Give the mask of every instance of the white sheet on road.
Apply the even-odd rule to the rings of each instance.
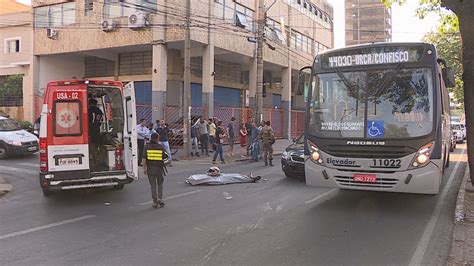
[[[250,178],[249,176],[236,173],[222,173],[218,176],[210,176],[206,174],[200,174],[192,175],[186,179],[186,183],[193,185],[199,185],[203,184],[212,185],[221,185],[239,183],[248,183],[255,182],[255,179]]]

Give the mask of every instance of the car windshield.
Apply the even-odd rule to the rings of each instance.
[[[461,130],[461,125],[457,124],[452,124],[451,127],[452,130]]]
[[[2,119],[4,120],[0,120],[0,131],[11,131],[20,130],[21,128],[19,123],[13,120],[9,119]]]
[[[399,65],[393,69],[350,72],[343,72],[318,74],[313,77],[313,87],[310,105],[310,134],[326,138],[371,138],[392,139],[423,136],[431,133],[433,126],[433,88],[431,71],[427,68],[403,68]]]

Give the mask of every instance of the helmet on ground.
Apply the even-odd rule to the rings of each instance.
[[[214,166],[210,167],[207,173],[207,175],[212,176],[219,176],[220,174],[220,169],[218,168],[219,167]]]

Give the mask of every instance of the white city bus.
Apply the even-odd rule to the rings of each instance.
[[[330,50],[316,56],[312,67],[303,68],[300,72],[300,81],[304,76],[303,69],[311,69],[311,88],[308,94],[305,135],[306,145],[305,175],[307,184],[322,187],[336,187],[348,189],[434,194],[438,194],[444,169],[449,166],[449,149],[450,131],[449,98],[446,87],[453,85],[453,74],[443,60],[437,58],[437,53],[434,45],[423,43],[375,43]]]

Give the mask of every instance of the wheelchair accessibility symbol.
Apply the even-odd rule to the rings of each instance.
[[[380,138],[384,137],[384,121],[378,120],[368,120],[367,131],[368,138]]]

